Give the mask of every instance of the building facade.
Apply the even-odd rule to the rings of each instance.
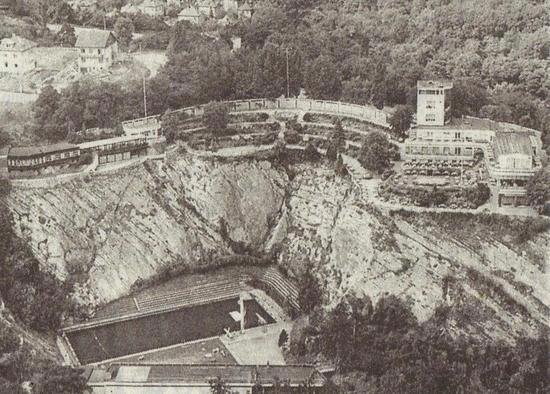
[[[56,144],[38,147],[14,147],[9,150],[7,156],[7,164],[10,172],[19,171],[29,171],[36,170],[47,167],[74,161],[80,156],[80,151],[77,145],[65,143]]]
[[[5,38],[0,41],[0,73],[21,74],[32,70],[36,68],[37,63],[32,53],[31,49],[37,46],[34,42],[18,36],[14,35],[8,38]]]
[[[95,368],[86,372],[86,377],[93,394],[208,394],[212,393],[210,382],[220,378],[231,393],[243,394],[262,393],[276,393],[273,387],[278,381],[285,385],[285,392],[300,393],[321,393],[327,379],[313,366],[301,365],[272,366],[266,365],[255,366],[251,365],[207,365],[197,364],[193,365],[177,364],[113,364],[108,369]]]
[[[201,17],[203,17],[196,6],[189,6],[180,11],[178,15],[178,20],[181,21],[189,21],[190,23],[197,24],[200,22]]]
[[[542,150],[541,135],[539,131],[507,123],[471,117],[454,118],[450,117],[452,86],[452,82],[419,81],[417,85],[417,123],[409,131],[409,138],[405,141],[402,153],[404,161],[421,161],[427,165],[437,167],[443,162],[464,163],[473,161],[482,156],[484,164],[489,175],[489,180],[497,189],[499,205],[519,205],[525,203],[525,184],[541,166],[540,157]]]
[[[79,32],[75,46],[79,52],[78,64],[79,70],[82,74],[96,72],[105,70],[111,67],[117,58],[118,52],[118,44],[116,39],[112,32],[104,30],[83,30]]]
[[[159,0],[145,0],[137,6],[137,9],[144,14],[154,17],[160,17],[164,16],[164,11],[165,7],[164,3]]]
[[[453,86],[452,82],[444,81],[417,81],[417,125],[430,126],[443,126],[450,120],[451,98],[450,92]]]

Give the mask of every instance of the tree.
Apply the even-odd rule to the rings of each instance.
[[[526,185],[527,193],[528,200],[530,205],[534,207],[541,208],[550,200],[550,166],[547,165],[537,172],[534,176],[530,178]]]
[[[390,167],[391,159],[394,155],[395,149],[383,132],[370,132],[363,142],[360,153],[359,160],[364,167],[380,174]]]
[[[133,22],[129,18],[123,17],[119,17],[116,21],[114,27],[114,34],[118,40],[123,46],[127,47],[130,43],[132,39],[132,36],[134,32],[134,27]]]
[[[6,353],[10,353],[18,349],[19,345],[19,339],[17,335],[8,327],[5,325],[0,326],[0,356]]]
[[[211,130],[216,131],[221,131],[226,130],[229,119],[229,110],[226,104],[219,102],[211,102],[204,107],[203,122],[204,125]]]
[[[61,28],[57,35],[56,39],[58,43],[62,46],[73,47],[76,42],[76,38],[75,31],[74,27],[68,23],[64,23]]]
[[[402,137],[406,136],[406,131],[409,129],[413,118],[413,113],[409,106],[403,105],[397,105],[394,110],[393,114],[391,116],[389,121],[391,129],[393,132]]]
[[[225,382],[218,376],[217,378],[209,381],[211,392],[213,394],[229,394],[230,390],[227,386]]]
[[[54,115],[59,108],[61,97],[58,91],[54,89],[51,85],[48,85],[43,88],[33,106],[34,117],[36,122],[36,133],[47,140],[56,141],[63,139],[65,137],[66,133],[62,126],[57,123],[54,119]]]
[[[87,381],[81,371],[70,367],[60,367],[56,366],[46,370],[37,386],[36,391],[37,394],[48,394],[52,393],[69,394],[80,394],[84,393],[87,387]]]
[[[280,334],[279,337],[278,342],[278,346],[281,347],[285,345],[288,341],[289,337],[287,332],[283,329]]]
[[[311,266],[308,266],[305,272],[300,279],[299,288],[298,302],[302,311],[306,314],[312,312],[314,308],[320,305],[322,300],[322,294],[321,289],[319,283],[317,279],[313,274]]]
[[[308,65],[305,75],[304,82],[304,86],[308,95],[315,99],[327,100],[328,99],[340,99],[342,88],[341,78],[335,60],[325,55],[321,55]]]

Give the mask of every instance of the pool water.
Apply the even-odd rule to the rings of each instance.
[[[68,332],[66,334],[81,364],[83,365],[177,344],[224,334],[224,328],[230,327],[231,331],[236,331],[240,329],[240,323],[236,321],[230,316],[230,312],[239,310],[238,297],[212,303],[187,307],[173,311],[140,317],[130,320],[118,322],[83,330]],[[274,319],[254,300],[245,300],[246,311],[245,328],[252,328],[260,325],[261,318],[268,323],[273,323]]]

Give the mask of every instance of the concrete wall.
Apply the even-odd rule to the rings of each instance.
[[[324,113],[329,114],[335,114],[357,118],[383,127],[389,127],[388,118],[387,113],[372,106],[363,106],[352,104],[333,101],[329,101],[306,99],[284,98],[275,100],[265,99],[256,99],[232,101],[225,102],[229,107],[230,112],[254,111],[269,110],[292,110]],[[172,112],[180,113],[184,113],[188,116],[202,116],[204,105],[189,107],[180,109]]]

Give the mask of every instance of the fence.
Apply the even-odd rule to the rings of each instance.
[[[281,99],[257,99],[230,101],[224,103],[229,106],[229,112],[236,112],[270,110],[291,110],[313,112],[346,116],[369,122],[388,129],[389,125],[387,117],[387,113],[374,107],[331,101],[307,99],[289,98],[283,98]],[[195,117],[203,115],[205,105],[197,105],[199,106],[188,107],[172,111],[171,114],[183,114],[187,117]],[[145,121],[146,118],[132,120],[128,123],[135,122]]]

